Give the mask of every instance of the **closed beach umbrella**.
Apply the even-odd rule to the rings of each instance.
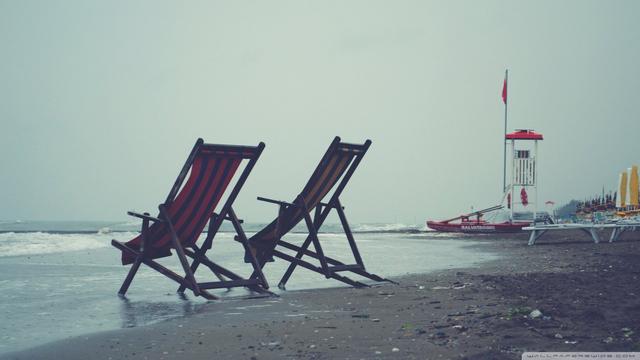
[[[618,206],[622,208],[626,207],[627,203],[627,171],[623,171],[620,176],[619,192],[620,206]]]
[[[639,192],[638,166],[634,165],[631,169],[630,175],[629,186],[629,196],[630,198],[629,205],[636,207],[638,207],[638,190]]]

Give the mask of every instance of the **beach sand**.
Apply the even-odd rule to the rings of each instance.
[[[500,260],[492,261],[475,268],[448,270],[435,273],[410,275],[395,279],[400,285],[384,284],[364,289],[336,288],[285,292],[281,297],[258,298],[208,303],[198,314],[145,326],[80,336],[15,353],[3,354],[2,359],[299,359],[374,359],[378,358],[437,359],[520,359],[523,351],[640,351],[640,233],[625,233],[618,242],[594,244],[584,233],[567,231],[545,234],[534,247],[528,247],[526,234],[504,236],[478,246],[503,256]],[[489,240],[488,236],[476,236],[469,240]],[[530,317],[534,309],[542,314],[535,318]]]

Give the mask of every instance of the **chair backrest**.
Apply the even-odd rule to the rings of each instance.
[[[351,144],[341,142],[340,138],[336,136],[305,186],[293,203],[299,205],[304,202],[306,212],[302,206],[288,207],[282,215],[253,236],[250,241],[272,242],[291,230],[304,219],[305,213],[314,209],[335,186],[335,191],[327,203],[331,204],[337,200],[371,143],[369,139],[363,144]],[[281,230],[279,234],[277,227]]]
[[[249,162],[228,197],[223,209],[231,206],[263,149],[263,142],[254,147],[245,146],[205,144],[202,139],[198,139],[164,204],[167,213],[182,244],[186,246],[194,245],[216,208],[242,161],[248,158]],[[155,223],[149,229],[150,243],[153,248],[166,248],[172,239],[167,224]],[[188,180],[184,181],[188,173]]]

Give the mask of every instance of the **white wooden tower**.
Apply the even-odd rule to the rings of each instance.
[[[505,135],[505,140],[510,144],[511,160],[510,183],[506,189],[508,206],[510,210],[510,220],[514,221],[514,213],[516,206],[523,210],[528,210],[533,208],[533,221],[537,220],[537,205],[538,167],[539,163],[538,150],[538,142],[543,140],[543,135],[532,130],[519,130]]]

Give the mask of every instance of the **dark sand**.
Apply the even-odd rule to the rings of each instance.
[[[0,357],[14,359],[336,359],[406,358],[411,359],[520,359],[523,351],[640,351],[640,233],[625,233],[618,242],[594,244],[587,235],[579,232],[546,233],[533,248],[526,246],[527,238],[525,234],[504,237],[481,246],[505,257],[477,268],[452,270],[433,274],[408,276],[397,279],[401,285],[386,284],[366,289],[338,288],[284,293],[280,298],[253,299],[207,303],[207,310],[200,314],[147,326],[88,335],[57,342]],[[535,319],[528,316],[536,309],[543,314]],[[472,239],[492,239],[478,235]]]

